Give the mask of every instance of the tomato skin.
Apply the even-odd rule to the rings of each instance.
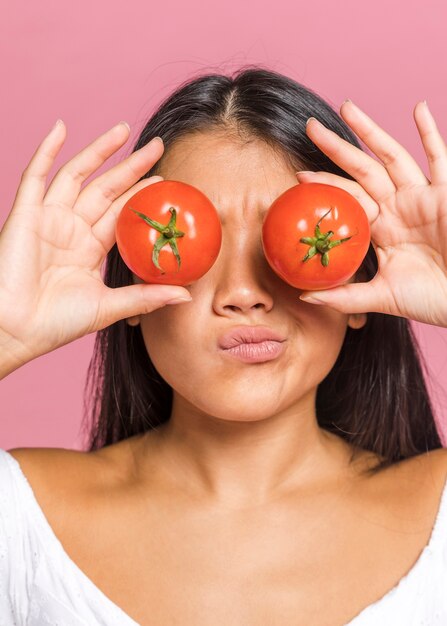
[[[302,290],[315,290],[331,288],[347,282],[357,271],[366,255],[370,242],[370,230],[368,218],[361,204],[350,194],[341,188],[320,183],[300,183],[288,189],[273,202],[264,219],[262,230],[262,244],[266,258],[273,270],[288,284]],[[311,249],[311,244],[300,242],[301,238],[315,238],[315,228],[319,220],[332,208],[320,222],[319,227],[322,234],[333,231],[333,235],[328,237],[329,242],[351,237],[328,251],[329,262],[327,266],[322,265],[322,254],[317,253],[306,261],[302,261]]]
[[[184,182],[169,180],[164,180],[149,185],[132,196],[123,207],[116,222],[116,241],[121,257],[130,270],[146,283],[178,285],[188,285],[197,280],[209,270],[216,260],[220,250],[222,239],[221,224],[218,213],[211,201],[197,188]],[[175,227],[185,235],[175,238],[180,259],[180,268],[172,247],[167,242],[159,251],[158,262],[161,268],[157,268],[152,259],[154,246],[161,233],[134,212],[138,211],[160,224],[168,225],[172,215],[169,210],[172,206],[176,213]]]

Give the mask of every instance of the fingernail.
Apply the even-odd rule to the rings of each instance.
[[[311,175],[316,173],[312,171],[298,171],[297,173],[296,171],[296,176],[303,175]]]
[[[130,125],[125,121],[120,121],[118,125],[121,124],[125,125],[128,129],[130,132]]]
[[[151,141],[151,143],[157,140],[161,142],[163,146],[164,144],[163,139],[161,137],[158,136],[154,137]]]
[[[316,298],[309,296],[299,296],[299,299],[305,302],[310,303],[324,305],[327,303]]]
[[[168,301],[164,304],[177,304],[185,302],[188,302],[192,300],[192,297],[180,297]]]
[[[347,98],[349,99],[345,99],[343,103],[342,104],[342,105],[348,102],[352,102],[350,103],[354,104],[351,99]]]
[[[316,119],[317,118],[312,117],[308,118],[308,119],[306,123],[306,127],[310,121],[313,120],[317,122],[317,123],[321,123]]]
[[[58,119],[54,125],[52,129],[53,130],[58,126],[64,123],[63,122],[61,119]]]

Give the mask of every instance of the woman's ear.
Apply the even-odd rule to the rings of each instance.
[[[138,315],[136,316],[130,317],[126,319],[127,324],[134,327],[140,324],[140,316]]]
[[[366,323],[367,321],[367,314],[365,313],[359,313],[357,314],[350,314],[348,320],[348,326],[354,329],[359,329],[363,327]]]

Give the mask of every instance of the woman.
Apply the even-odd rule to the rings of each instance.
[[[38,148],[22,178],[12,211],[0,235],[0,316],[1,376],[5,376],[26,362],[89,333],[99,330],[85,394],[91,406],[88,452],[54,449],[17,449],[0,452],[1,613],[5,624],[253,625],[282,624],[326,626],[378,624],[447,623],[447,455],[438,434],[423,378],[419,352],[408,319],[447,327],[447,253],[443,239],[447,210],[447,150],[425,102],[417,103],[413,114],[430,165],[429,181],[409,153],[351,102],[343,103],[339,115],[315,93],[285,76],[253,66],[232,76],[208,75],[185,83],[163,103],[147,123],[131,155],[83,187],[82,183],[127,141],[129,130],[123,123],[112,128],[64,165],[45,190],[46,178],[66,135],[63,123],[57,124]],[[260,232],[263,217],[274,199],[296,183],[315,181],[341,186],[359,199],[369,217],[373,246],[350,284],[318,294],[327,306],[300,299],[304,294],[282,282],[262,255]],[[223,232],[222,249],[212,269],[187,288],[144,284],[125,266],[118,253],[113,232],[117,216],[131,195],[162,178],[188,182],[207,195],[219,211]],[[223,334],[251,332],[253,326],[278,333],[286,346],[279,358],[255,364],[238,361],[219,348]],[[356,135],[365,142],[377,159],[363,152]],[[100,270],[107,254],[104,282]]]

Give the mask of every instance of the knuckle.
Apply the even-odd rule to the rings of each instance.
[[[395,198],[395,192],[387,190],[385,190],[381,195],[377,197],[377,202],[379,206],[385,206],[392,205]]]
[[[114,187],[110,185],[108,185],[103,182],[98,184],[98,187],[101,194],[107,201],[111,202],[115,200],[118,194],[117,195],[116,189],[112,188]]]
[[[88,149],[89,153],[89,157],[94,156],[95,161],[95,165],[99,166],[108,158],[109,154],[104,148],[102,151],[100,145],[96,145],[92,144]],[[87,151],[83,152],[83,156],[87,157]]]
[[[355,169],[357,174],[359,178],[367,178],[369,175],[371,171],[372,165],[372,163],[368,161],[364,161],[365,160],[360,160]]]
[[[439,160],[440,156],[440,155],[430,150],[428,150],[426,151],[427,159],[431,165],[432,164],[436,163]]]
[[[84,174],[79,169],[72,165],[66,164],[60,171],[60,175],[64,177],[68,177],[72,179],[75,183],[80,184],[84,179]]]
[[[428,158],[429,163],[433,164],[441,160],[445,160],[447,156],[447,148],[444,146],[445,147],[441,150],[435,150],[429,147],[426,150],[427,160]]]
[[[23,181],[30,178],[35,178],[39,180],[43,180],[46,178],[43,174],[39,174],[32,170],[30,166],[27,166],[22,172],[21,177],[21,181]]]
[[[105,159],[101,153],[92,146],[88,150],[84,150],[78,155],[63,166],[60,171],[64,176],[68,176],[77,184],[81,184],[88,176],[92,171],[102,165]],[[92,154],[94,158],[92,160]]]
[[[363,130],[362,135],[364,141],[368,144],[371,140],[374,141],[376,134],[376,129],[373,125],[369,124],[367,124],[366,128]]]
[[[398,159],[398,153],[393,149],[386,149],[381,152],[380,157],[385,166],[387,166],[395,163]]]
[[[129,162],[129,160],[127,160],[123,162],[127,168],[130,172],[132,176],[132,177],[136,177],[139,178],[139,175],[135,168],[133,167],[132,163]]]
[[[59,211],[60,210],[66,210],[71,208],[66,205],[66,204],[58,200],[52,200],[48,201],[45,201],[44,205],[47,207],[51,207],[51,208]]]

